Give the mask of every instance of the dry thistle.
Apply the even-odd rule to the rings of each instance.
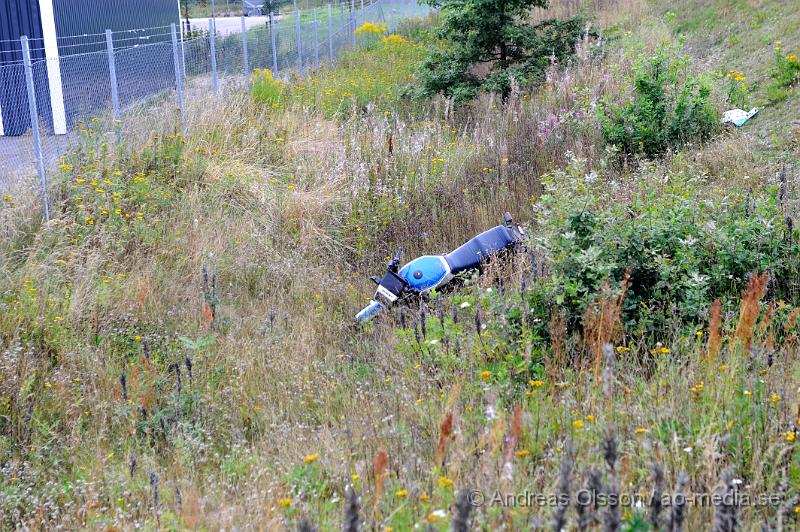
[[[152,507],[156,512],[160,504],[159,483],[159,478],[158,474],[154,472],[149,472],[149,480],[151,487],[152,496],[151,499],[152,503]]]
[[[760,312],[760,301],[764,296],[767,283],[769,279],[769,274],[765,273],[760,275],[750,274],[747,287],[742,294],[742,300],[738,324],[734,335],[744,348],[749,350],[751,346],[754,328]]]
[[[605,491],[608,496],[608,504],[603,516],[603,528],[605,532],[613,532],[619,530],[620,526],[620,486],[616,474],[616,470],[618,457],[617,442],[613,429],[606,431],[602,446],[603,456],[608,468],[609,476],[609,481]]]
[[[721,314],[721,301],[717,298],[712,304],[710,308],[710,313],[709,332],[707,354],[707,359],[712,363],[716,361],[720,353],[721,347],[721,323],[722,319]]]
[[[469,517],[472,507],[472,503],[469,490],[461,490],[458,494],[456,502],[456,511],[452,523],[452,532],[467,532],[470,530],[469,523]]]
[[[616,351],[611,343],[605,343],[602,348],[605,362],[602,377],[603,394],[607,402],[612,403],[615,379]]]
[[[427,315],[424,309],[422,307],[420,310],[420,322],[422,337],[424,339],[426,339],[427,335]]]
[[[124,402],[127,402],[128,398],[128,395],[127,380],[125,371],[123,370],[120,377],[120,383],[122,390],[122,397]]]
[[[660,515],[663,508],[662,503],[662,498],[664,490],[664,475],[663,466],[658,463],[653,463],[651,471],[654,486],[652,496],[650,502],[650,522],[654,530],[659,530],[661,525],[661,520]]]
[[[567,522],[567,512],[569,507],[571,496],[571,491],[570,487],[572,470],[574,465],[573,447],[571,439],[567,439],[562,454],[562,458],[560,463],[559,478],[556,489],[556,507],[553,514],[552,523],[552,527],[553,532],[560,532],[566,528]]]
[[[667,531],[670,532],[681,532],[685,518],[686,502],[685,486],[688,482],[688,478],[685,473],[680,473],[678,477],[673,495],[673,498]]]
[[[722,472],[720,494],[715,505],[715,510],[713,532],[734,532],[739,526],[737,515],[738,503],[738,492],[737,488],[738,480],[734,476],[732,467],[728,467]]]
[[[306,519],[304,517],[299,523],[297,528],[298,532],[315,532],[317,529],[312,526],[310,522]]]
[[[350,488],[347,495],[347,500],[343,528],[343,532],[358,532],[360,528],[360,518],[359,514],[360,510],[359,496],[354,489]]]

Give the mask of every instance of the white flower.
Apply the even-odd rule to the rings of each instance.
[[[463,308],[467,308],[471,306],[469,302],[465,301],[466,302],[461,303],[460,308],[465,309]]]

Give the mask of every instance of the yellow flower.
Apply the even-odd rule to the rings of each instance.
[[[745,390],[744,393],[744,395],[748,397],[752,395],[752,392],[748,391],[750,390]]]
[[[798,59],[796,55],[790,55],[786,57],[789,62],[796,63],[798,62]]]
[[[645,434],[647,431],[648,430],[642,427],[638,427],[635,429],[635,433],[641,435],[641,434]]]
[[[279,501],[279,505],[284,508],[286,508],[290,507],[292,503],[292,499],[290,498],[281,498]]]
[[[422,502],[426,502],[430,500],[430,496],[426,494],[422,494],[419,496],[419,500]]]
[[[354,483],[355,482],[359,480],[361,476],[355,473],[351,475],[351,478]]]
[[[786,442],[791,443],[795,441],[796,437],[796,432],[794,431],[790,431],[792,432],[785,432],[784,434],[784,438]]]
[[[623,346],[618,346],[617,345],[616,350],[618,353],[622,353],[629,352],[630,350],[630,348]]]
[[[142,338],[140,335],[136,335],[135,337],[134,335],[134,341],[139,342],[141,342]]]
[[[586,418],[587,421],[592,422],[596,419],[595,418],[594,416],[590,414],[591,415],[587,415]]]
[[[573,428],[578,429],[582,429],[584,426],[583,422],[580,420],[574,420],[572,423]]]
[[[404,498],[408,495],[408,491],[405,489],[401,489],[397,491],[396,490],[395,496],[399,498]]]
[[[532,380],[528,382],[529,386],[533,387],[534,388],[538,388],[544,385],[544,381],[540,380]]]
[[[530,451],[526,449],[524,449],[517,451],[515,454],[517,458],[524,458],[530,455]]]
[[[114,456],[114,452],[112,452],[108,454],[107,457],[109,460],[113,458]]]
[[[453,485],[453,480],[443,476],[438,478],[438,483],[441,488],[445,488],[449,487]]]
[[[314,453],[316,454],[310,454],[306,456],[305,456],[303,460],[305,464],[309,464],[314,462],[318,460],[320,456],[318,453]]]
[[[65,171],[69,171],[73,170],[73,167],[70,165],[65,163],[60,165],[59,164],[58,168]]]
[[[777,404],[779,402],[780,398],[780,396],[776,393],[772,393],[770,397],[770,400],[773,405]]]
[[[491,376],[491,372],[487,370],[484,370],[481,374],[481,380],[487,383]]]

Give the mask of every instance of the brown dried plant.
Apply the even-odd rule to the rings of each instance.
[[[742,300],[738,323],[734,336],[739,343],[746,349],[750,349],[752,342],[754,328],[760,313],[760,301],[764,297],[767,283],[769,278],[769,274],[765,273],[758,275],[751,275],[746,288],[742,294]]]
[[[630,272],[626,272],[624,277],[620,284],[619,291],[616,295],[612,293],[610,280],[606,279],[596,300],[586,308],[583,318],[583,340],[586,347],[594,358],[593,364],[595,375],[599,372],[602,360],[602,346],[607,343],[614,343],[623,333],[623,325],[621,321],[622,308],[630,283]]]

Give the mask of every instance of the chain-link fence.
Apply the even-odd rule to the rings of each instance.
[[[358,37],[355,30],[366,22],[383,23],[391,34],[403,19],[427,15],[430,8],[413,0],[349,0],[310,10],[295,10],[262,17],[254,27],[252,19],[224,20],[227,27],[236,22],[238,31],[224,34],[217,30],[218,20],[212,18],[200,25],[171,26],[59,38],[58,50],[71,52],[51,57],[45,53],[43,41],[23,37],[12,48],[11,57],[0,57],[0,194],[19,186],[31,186],[31,176],[38,176],[38,183],[46,200],[47,176],[70,145],[79,139],[85,124],[91,121],[112,124],[134,109],[139,113],[162,106],[165,100],[174,101],[179,112],[175,119],[182,120],[186,98],[201,91],[214,91],[247,86],[243,82],[254,69],[270,69],[277,78],[293,72],[302,73],[338,56],[343,49],[357,45]]]

